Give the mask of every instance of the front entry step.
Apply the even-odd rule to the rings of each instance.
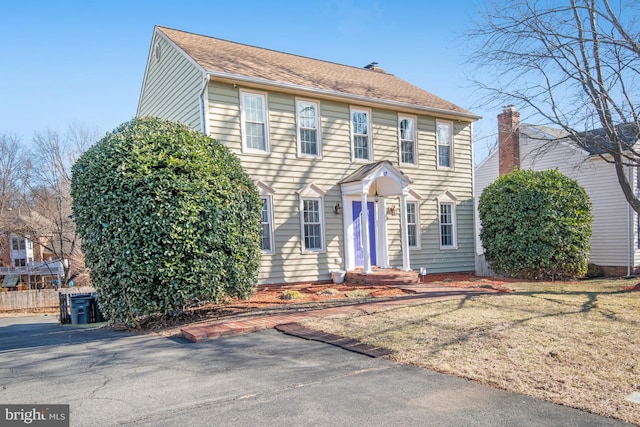
[[[371,273],[366,274],[360,269],[346,272],[345,283],[353,285],[369,285],[373,286],[378,285],[400,285],[415,284],[419,283],[419,275],[418,271],[403,271],[399,269],[382,269],[374,268]]]

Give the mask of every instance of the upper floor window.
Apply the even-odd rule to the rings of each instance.
[[[25,250],[26,248],[25,243],[25,239],[19,238],[12,238],[12,249],[16,251],[19,250]]]
[[[366,110],[351,109],[352,127],[353,159],[370,160],[372,159],[372,153],[370,135],[370,113]]]
[[[267,103],[265,94],[249,92],[241,92],[241,120],[242,130],[243,150],[251,152],[261,152],[265,153],[269,151],[267,113],[266,108]]]
[[[452,125],[448,122],[437,121],[437,144],[438,166],[443,167],[452,167]]]
[[[300,155],[317,157],[320,156],[320,141],[318,103],[309,101],[298,100],[296,103],[298,136],[299,142],[299,151]]]
[[[14,266],[17,267],[22,267],[26,266],[26,259],[22,258],[18,258],[14,259]]]
[[[400,150],[400,163],[409,164],[416,164],[416,142],[415,119],[408,117],[400,117],[399,120]]]

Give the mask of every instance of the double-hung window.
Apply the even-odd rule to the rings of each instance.
[[[313,183],[309,183],[299,190],[297,192],[300,198],[299,201],[301,232],[301,249],[303,253],[308,252],[321,252],[325,250],[324,227],[324,216],[323,212],[325,191]]]
[[[21,238],[12,238],[12,249],[16,251],[19,250],[25,250],[26,248],[25,243],[25,239]]]
[[[304,156],[319,157],[321,154],[319,122],[319,110],[318,103],[304,100],[297,100],[296,103],[298,139],[299,155]]]
[[[437,146],[438,166],[441,167],[448,168],[452,167],[452,123],[437,121],[436,125],[437,129],[437,133],[436,137],[437,141]]]
[[[447,203],[441,202],[439,205],[439,214],[440,236],[440,244],[441,248],[455,248],[456,244],[455,239],[455,213],[454,208],[456,206],[452,203]]]
[[[370,123],[370,114],[369,110],[351,109],[351,121],[353,152],[353,158],[356,160],[372,160],[372,153]]]
[[[263,252],[269,253],[273,252],[273,245],[271,209],[271,196],[265,196],[260,198],[262,203],[261,218],[261,230],[260,234],[261,240],[261,248]]]
[[[401,116],[399,119],[399,132],[400,140],[399,144],[400,154],[400,163],[405,164],[417,164],[416,157],[416,141],[415,118]]]
[[[322,233],[322,226],[321,203],[321,199],[303,199],[303,230],[304,250],[323,250]]]
[[[418,229],[418,221],[417,212],[418,202],[406,202],[407,231],[408,242],[408,246],[412,248],[416,248],[419,246],[418,243],[419,236]]]
[[[269,150],[268,131],[266,95],[261,93],[247,92],[241,92],[241,114],[242,130],[243,150],[249,152],[267,153]]]

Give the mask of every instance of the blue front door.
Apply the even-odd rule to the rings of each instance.
[[[352,201],[352,216],[354,232],[354,241],[355,267],[364,267],[364,254],[363,241],[361,231],[361,221],[362,203],[359,201]],[[369,237],[369,241],[371,265],[376,265],[376,250],[375,227],[375,223],[374,202],[367,202]]]

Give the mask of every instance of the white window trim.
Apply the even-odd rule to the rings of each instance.
[[[373,152],[372,122],[372,114],[370,109],[364,108],[355,107],[351,106],[349,116],[350,135],[351,145],[351,158],[352,162],[371,162],[374,157]],[[353,123],[353,112],[362,112],[367,114],[368,158],[366,159],[356,158],[355,153],[355,139]]]
[[[458,249],[457,230],[457,205],[458,199],[451,191],[447,191],[437,198],[437,216],[439,243],[440,250],[453,250]],[[453,243],[454,244],[446,246],[442,245],[442,224],[440,221],[440,214],[441,216],[440,206],[447,204],[452,206],[451,212]]]
[[[263,255],[272,255],[276,253],[275,236],[273,199],[274,189],[266,184],[260,180],[253,181],[258,189],[260,199],[267,199],[267,206],[270,222],[269,221],[271,247],[270,251],[263,250],[261,251]]]
[[[240,104],[241,126],[242,148],[242,153],[249,153],[265,155],[270,153],[269,123],[269,118],[268,97],[266,92],[262,92],[246,90],[240,90],[239,94],[240,96]],[[244,96],[246,94],[256,95],[263,97],[264,107],[265,144],[265,151],[247,147],[246,136],[246,123],[245,119]]]
[[[321,121],[320,102],[316,100],[301,98],[296,98],[295,103],[296,136],[297,146],[297,153],[299,158],[322,159],[322,149],[321,126]],[[299,109],[298,107],[300,102],[315,104],[317,132],[316,136],[317,142],[317,155],[308,154],[302,152],[302,142],[300,138],[300,122],[298,114]]]
[[[454,131],[453,122],[449,121],[441,120],[436,120],[436,133],[435,137],[436,147],[436,164],[438,169],[442,169],[449,170],[454,168]],[[450,127],[449,154],[449,166],[440,165],[440,150],[439,152],[440,145],[438,137],[438,124],[446,124]]]
[[[300,243],[301,253],[306,254],[326,253],[326,224],[324,210],[324,197],[326,192],[316,185],[311,183],[297,191],[299,198],[300,233]],[[305,249],[304,235],[304,200],[318,200],[319,202],[320,225],[321,231],[321,248],[317,249]]]
[[[421,205],[420,203],[421,195],[414,190],[413,189],[409,189],[406,201],[407,204],[412,203],[416,205],[416,212],[415,210],[416,218],[416,246],[409,246],[409,250],[420,250],[422,247],[422,233],[420,223],[420,211]],[[406,225],[409,225],[408,220]],[[407,240],[408,242],[408,235]]]
[[[398,161],[400,165],[405,166],[416,167],[419,165],[418,154],[418,139],[417,118],[416,116],[408,115],[398,115],[398,124],[397,128],[398,138]],[[406,163],[402,161],[402,148],[401,121],[406,119],[413,121],[414,125],[413,155],[414,161],[413,163]]]

